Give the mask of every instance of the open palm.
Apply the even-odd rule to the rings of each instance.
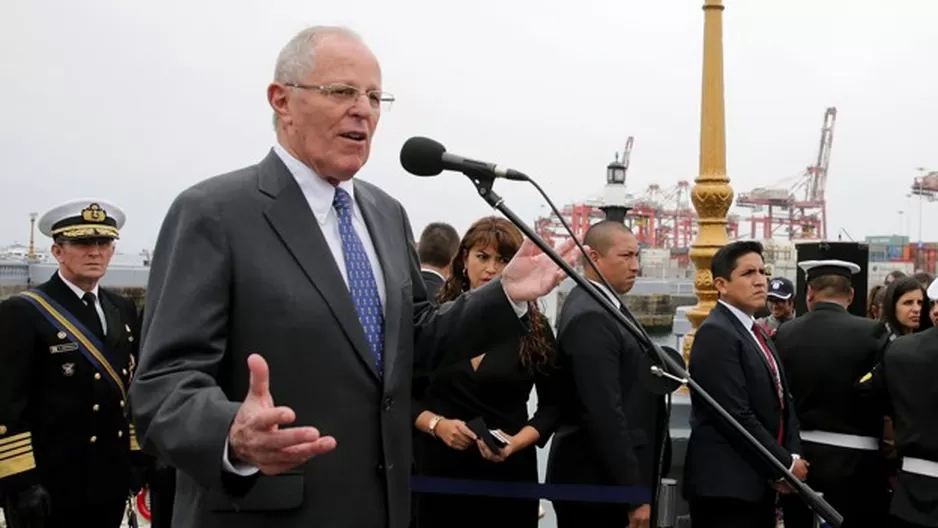
[[[502,272],[502,282],[509,298],[515,302],[528,302],[536,300],[552,291],[565,277],[566,273],[534,244],[531,240],[526,238],[518,251]],[[557,253],[572,267],[582,254],[574,241],[570,240],[557,249]]]

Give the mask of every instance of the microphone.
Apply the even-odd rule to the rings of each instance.
[[[423,137],[412,137],[405,142],[400,153],[400,160],[404,169],[414,175],[424,177],[436,176],[444,170],[449,170],[461,172],[471,177],[482,175],[491,177],[516,181],[531,181],[528,176],[518,171],[491,163],[471,159],[447,152],[445,147],[437,141]]]

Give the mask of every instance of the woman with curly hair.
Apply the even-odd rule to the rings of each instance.
[[[415,441],[416,473],[425,476],[453,478],[471,481],[538,482],[536,446],[543,447],[557,426],[561,413],[558,397],[560,379],[555,364],[555,339],[548,320],[534,302],[528,306],[529,332],[520,338],[504,342],[488,350],[453,351],[452,356],[473,357],[427,374],[417,373],[414,385],[415,396],[414,413],[416,429],[422,433]],[[523,238],[519,230],[506,219],[487,216],[474,223],[462,239],[452,265],[452,274],[439,291],[436,299],[441,303],[478,288],[495,279],[521,246]],[[515,528],[537,527],[539,515],[539,500],[428,493],[417,497],[416,518],[418,528],[480,527],[493,524]],[[466,424],[480,417],[489,430],[498,430],[508,443],[496,453],[490,450]],[[537,390],[538,404],[536,412],[529,418],[527,403],[533,387]]]

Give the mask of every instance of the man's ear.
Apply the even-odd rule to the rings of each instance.
[[[717,290],[721,298],[727,289],[726,285],[728,281],[724,278],[720,277],[713,278],[714,286]]]

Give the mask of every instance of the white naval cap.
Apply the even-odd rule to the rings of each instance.
[[[938,279],[934,279],[928,287],[926,292],[928,297],[931,301],[938,301]]]
[[[108,238],[115,239],[119,238],[119,231],[124,225],[126,218],[124,211],[117,205],[109,201],[96,198],[83,198],[69,201],[54,207],[42,214],[38,221],[39,231],[50,238],[72,240],[95,238]]]
[[[828,275],[837,275],[849,278],[853,275],[861,271],[861,267],[854,263],[841,260],[812,260],[800,262],[798,265],[805,273],[807,282],[818,277]]]

